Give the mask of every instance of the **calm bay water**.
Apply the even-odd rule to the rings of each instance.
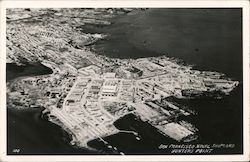
[[[96,52],[110,57],[127,58],[135,58],[152,56],[156,56],[164,54],[170,57],[179,58],[190,64],[194,64],[196,69],[205,70],[218,71],[224,73],[229,77],[237,80],[241,82],[240,86],[229,96],[221,100],[209,99],[204,100],[198,99],[177,101],[188,106],[196,111],[198,114],[184,119],[195,125],[199,130],[199,138],[197,143],[211,144],[216,143],[231,143],[235,144],[235,148],[226,150],[215,150],[214,154],[231,153],[242,153],[242,53],[241,20],[241,10],[237,9],[150,9],[145,11],[132,13],[114,18],[111,26],[98,27],[91,25],[82,26],[82,30],[94,33],[105,33],[109,35],[106,39],[97,42],[93,47]],[[27,110],[15,110],[12,108],[8,110],[8,135],[9,153],[15,148],[22,148],[24,154],[92,154],[93,152],[73,147],[68,144],[69,138],[64,131],[57,126],[41,119],[41,109]],[[157,148],[161,144],[169,144],[177,142],[163,136],[148,124],[137,119],[132,115],[130,115],[116,122],[116,126],[121,129],[130,130],[137,130],[141,136],[141,140],[136,140],[134,135],[121,133],[105,138],[110,143],[126,154],[169,154],[170,150],[161,150]],[[102,149],[103,145],[97,140],[89,142],[91,146]],[[16,70],[13,74],[13,78],[20,75],[20,71]],[[14,69],[7,66],[7,75]]]
[[[70,136],[58,126],[46,120],[41,118],[43,108],[20,110],[13,108],[8,108],[8,139],[7,144],[8,142],[8,154],[17,154],[12,151],[15,149],[20,149],[20,154],[35,154],[33,155],[46,154],[50,155],[59,154],[92,154],[93,152],[84,149],[80,149],[69,145]]]
[[[14,63],[9,63],[7,64],[6,65],[6,80],[9,81],[18,77],[27,76],[33,76],[38,75],[51,74],[53,72],[50,68],[46,67],[39,63],[28,64],[24,66],[18,66]]]
[[[195,64],[197,69],[204,70],[219,71],[224,73],[231,77],[241,80],[242,76],[242,39],[241,10],[239,9],[151,9],[143,12],[139,12],[125,16],[121,16],[114,19],[112,25],[100,28],[99,27],[91,26],[83,27],[83,31],[95,31],[110,34],[107,38],[96,43],[94,47],[98,53],[106,55],[110,57],[127,58],[136,58],[161,55],[164,54],[170,57],[179,58],[190,64]]]

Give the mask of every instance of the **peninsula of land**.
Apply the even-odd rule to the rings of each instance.
[[[7,62],[22,65],[27,63],[38,62],[53,70],[53,74],[17,78],[7,82],[7,105],[12,107],[23,108],[45,107],[44,113],[48,114],[48,120],[59,125],[74,137],[71,143],[81,147],[92,149],[88,146],[88,142],[98,138],[108,145],[107,146],[117,151],[117,148],[106,142],[103,138],[107,136],[121,132],[133,133],[139,141],[140,137],[136,131],[119,130],[114,126],[114,122],[126,115],[132,113],[142,120],[149,123],[164,135],[181,142],[188,142],[196,139],[197,128],[186,121],[177,119],[177,117],[193,115],[195,113],[190,109],[176,105],[170,101],[165,99],[169,97],[183,98],[210,97],[220,98],[230,93],[240,82],[234,81],[220,73],[216,72],[194,70],[191,66],[182,64],[179,60],[165,56],[131,59],[110,58],[106,56],[96,54],[89,49],[88,45],[92,44],[101,39],[105,39],[105,33],[83,33],[78,27],[85,24],[106,25],[110,25],[110,19],[120,14],[127,14],[134,11],[131,9],[14,9],[7,9]],[[120,154],[124,154],[121,150]]]

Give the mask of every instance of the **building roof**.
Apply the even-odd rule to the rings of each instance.
[[[115,93],[117,91],[118,81],[119,80],[107,80],[104,84],[102,88],[102,92],[105,93]]]
[[[116,73],[111,73],[110,71],[109,73],[105,73],[104,76],[106,78],[115,78]]]

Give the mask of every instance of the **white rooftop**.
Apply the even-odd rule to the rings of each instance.
[[[116,73],[111,73],[110,71],[109,73],[105,73],[104,76],[106,78],[115,78]]]

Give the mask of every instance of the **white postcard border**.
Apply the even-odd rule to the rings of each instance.
[[[249,77],[250,73],[249,68],[249,19],[249,2],[247,1],[196,1],[159,1],[161,0],[155,1],[150,0],[144,1],[140,0],[112,1],[108,1],[86,0],[82,1],[78,0],[70,1],[70,0],[34,1],[28,0],[24,1],[20,0],[21,1],[0,1],[0,11],[1,13],[0,18],[1,22],[0,29],[0,37],[1,41],[0,48],[1,52],[0,59],[0,72],[1,76],[0,85],[1,89],[0,94],[0,134],[0,161],[77,161],[249,161],[249,113],[250,97],[249,84],[250,82]],[[244,147],[244,153],[241,155],[151,155],[141,156],[127,155],[123,156],[119,155],[108,155],[104,156],[100,155],[85,155],[77,156],[73,155],[67,156],[66,155],[60,156],[36,156],[24,155],[26,156],[18,155],[6,155],[7,142],[6,129],[6,81],[6,12],[6,8],[25,8],[77,8],[92,7],[96,8],[101,7],[101,8],[108,7],[143,7],[174,8],[203,8],[238,7],[243,8],[243,81],[243,119],[244,119],[243,123],[244,127],[243,131]]]

